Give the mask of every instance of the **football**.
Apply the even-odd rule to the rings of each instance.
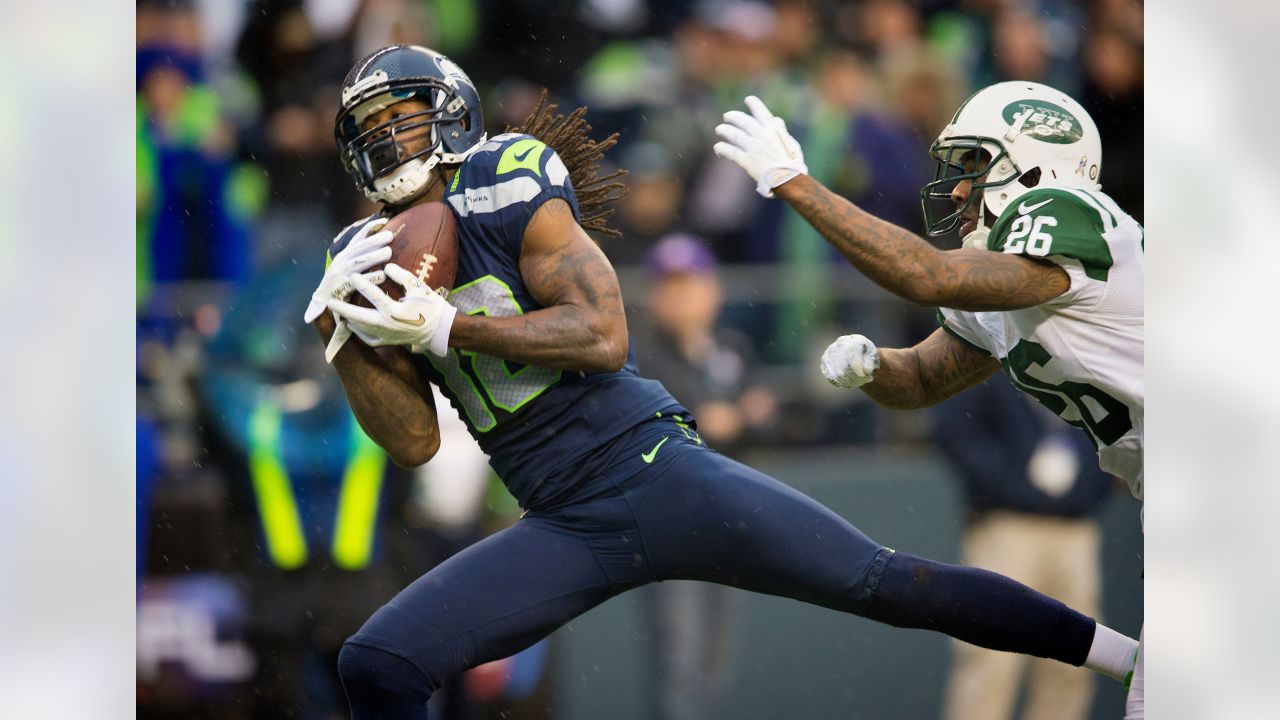
[[[432,290],[446,294],[452,287],[457,273],[458,257],[455,218],[443,202],[429,202],[414,206],[392,217],[383,229],[393,232],[390,261],[414,274]],[[386,279],[378,286],[393,299],[400,299],[404,294],[402,286],[393,280]],[[371,304],[361,295],[355,292],[353,302],[367,307]]]

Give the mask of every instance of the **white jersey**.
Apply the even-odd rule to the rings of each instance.
[[[1010,204],[991,228],[987,248],[992,251],[1048,259],[1063,268],[1071,279],[1070,289],[1061,296],[1035,307],[1003,312],[972,312],[941,309],[938,317],[944,329],[1000,360],[1013,383],[1071,424],[1087,432],[1097,448],[1102,469],[1126,480],[1136,498],[1143,498],[1144,331],[1144,236],[1142,227],[1103,193],[1061,188],[1040,188],[1024,194],[1017,205]]]

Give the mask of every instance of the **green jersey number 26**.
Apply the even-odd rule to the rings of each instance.
[[[1010,351],[1004,363],[1012,382],[1071,425],[1078,427],[1088,434],[1098,448],[1112,445],[1133,428],[1128,408],[1124,403],[1102,390],[1089,384],[1066,380],[1053,367],[1053,358],[1042,345],[1022,338]]]

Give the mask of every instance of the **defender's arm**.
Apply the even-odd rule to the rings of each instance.
[[[405,349],[398,347],[374,349],[361,342],[351,341],[346,343],[333,359],[332,364],[339,376],[349,403],[362,429],[380,446],[397,465],[408,468],[424,464],[434,456],[440,447],[440,436],[433,396],[427,383],[418,375]],[[331,315],[327,312],[316,318],[314,323],[323,341],[327,344],[337,327]]]
[[[519,315],[497,317],[456,315],[449,336],[449,346],[542,367],[588,372],[617,371],[625,364],[628,348],[628,334],[620,289],[614,270],[598,246],[580,228],[567,202],[554,197],[538,208],[525,230],[519,262],[523,282],[543,309]]]
[[[994,358],[979,351],[941,328],[910,349],[879,349],[880,364],[871,381],[860,388],[879,404],[892,409],[907,410],[931,406],[987,379],[1000,369],[1000,363]]]
[[[938,250],[911,232],[875,217],[832,192],[807,175],[802,174],[774,188],[774,193],[792,206],[857,268],[882,287],[914,303],[974,311],[1012,310],[1038,305],[1061,295],[1070,288],[1070,278],[1060,266],[1024,257],[968,248],[952,251]]]

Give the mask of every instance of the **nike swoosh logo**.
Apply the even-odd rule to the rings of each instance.
[[[1036,204],[1028,206],[1025,201],[1019,205],[1018,210],[1019,214],[1027,215],[1033,212],[1043,206],[1053,201],[1053,197],[1048,199]]]
[[[652,450],[647,453],[641,453],[642,460],[647,464],[651,464],[655,457],[658,451],[670,438],[669,436],[663,438]]]
[[[417,318],[412,320],[406,319],[401,319],[401,321],[407,324],[415,326],[421,326],[425,324],[425,318],[420,312]]]
[[[522,153],[518,153],[514,155],[515,160],[522,164],[529,155],[535,148],[533,147],[529,147]]]

